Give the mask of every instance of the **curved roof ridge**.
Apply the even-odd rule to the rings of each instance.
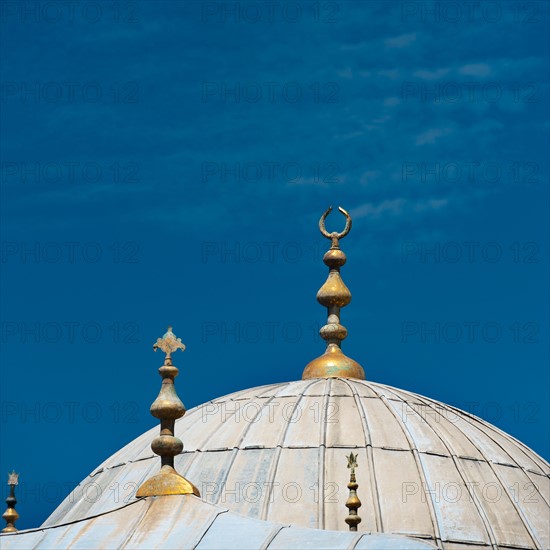
[[[166,547],[172,547],[176,540],[179,547],[221,549],[242,548],[244,543],[249,547],[253,544],[257,548],[273,548],[288,547],[289,541],[297,547],[304,541],[314,541],[317,547],[340,549],[370,547],[369,539],[380,541],[388,548],[400,548],[412,550],[432,550],[437,547],[425,540],[398,534],[348,532],[298,527],[281,523],[250,518],[204,501],[193,495],[173,495],[158,497],[146,497],[100,514],[58,525],[27,530],[1,535],[3,550],[35,548],[51,548],[53,543],[62,541],[64,548],[83,547],[103,547],[108,543],[109,548],[150,548],[152,540]],[[127,526],[126,519],[134,517],[134,527],[129,531],[123,528],[113,528],[114,525]],[[141,505],[140,513],[129,509]],[[174,500],[178,502],[179,506],[174,506]]]

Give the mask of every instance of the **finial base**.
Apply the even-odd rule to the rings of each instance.
[[[336,344],[329,344],[324,354],[311,361],[306,367],[303,372],[302,379],[323,378],[334,378],[338,377],[345,378],[353,378],[362,380],[366,379],[364,371],[360,364],[343,354],[342,350]]]
[[[176,470],[170,466],[164,464],[159,473],[149,479],[140,486],[136,494],[136,497],[158,496],[171,495],[193,494],[200,497],[200,491],[191,482],[176,472]]]

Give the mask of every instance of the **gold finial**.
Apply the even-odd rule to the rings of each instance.
[[[356,511],[361,507],[361,502],[357,495],[356,491],[358,487],[355,476],[355,470],[358,466],[357,461],[357,455],[351,454],[347,457],[348,463],[347,467],[351,469],[350,476],[350,481],[347,486],[350,491],[349,497],[346,502],[346,506],[349,510],[349,515],[345,519],[345,521],[348,525],[350,531],[357,531],[357,525],[361,522],[361,518]]]
[[[15,486],[18,485],[18,479],[19,475],[12,470],[12,473],[8,473],[8,484],[10,487],[10,493],[6,500],[8,507],[2,516],[8,525],[0,532],[7,533],[19,531],[14,525],[19,517],[19,515],[14,508],[17,503],[15,496]]]
[[[166,355],[165,359],[170,361],[171,365],[171,354],[179,349],[183,352],[186,348],[184,344],[182,343],[181,338],[177,338],[172,331],[172,327],[170,325],[165,333],[162,338],[158,338],[156,343],[153,346],[154,351],[160,349],[165,352]]]
[[[155,351],[159,348],[166,353],[164,365],[158,369],[163,380],[160,392],[150,409],[151,414],[161,421],[160,430],[160,435],[154,439],[151,445],[153,452],[161,457],[161,468],[160,472],[142,484],[136,493],[136,497],[184,494],[193,494],[200,496],[199,490],[192,483],[176,472],[174,465],[174,457],[183,451],[183,444],[181,440],[174,436],[175,420],[182,417],[186,411],[175,390],[174,379],[179,373],[178,369],[172,365],[171,354],[178,349],[185,350],[185,345],[172,333],[172,327],[169,327],[163,338],[159,338],[153,347]]]
[[[365,373],[360,364],[344,355],[341,349],[341,341],[347,337],[347,329],[340,322],[340,309],[351,302],[351,293],[342,280],[340,274],[340,267],[346,263],[346,256],[339,246],[339,240],[345,237],[350,231],[352,224],[351,216],[340,206],[339,211],[346,217],[346,224],[343,231],[329,233],[325,226],[325,220],[332,209],[332,205],[322,216],[319,222],[319,227],[322,235],[331,240],[331,248],[324,254],[323,261],[329,268],[328,278],[317,294],[317,302],[327,307],[328,317],[327,322],[320,330],[320,335],[328,343],[324,354],[310,362],[306,367],[302,375],[302,379],[334,377],[365,379]]]

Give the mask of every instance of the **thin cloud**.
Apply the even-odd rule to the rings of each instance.
[[[417,33],[410,33],[391,38],[385,40],[386,47],[391,48],[402,48],[407,47],[415,42],[417,37]]]
[[[437,139],[450,133],[450,130],[445,128],[434,128],[420,134],[416,138],[416,145],[420,145],[433,144],[437,141]]]
[[[431,198],[414,200],[402,197],[399,198],[390,200],[385,200],[377,204],[369,202],[354,209],[350,212],[351,216],[356,219],[364,218],[379,219],[383,217],[404,218],[408,219],[432,212],[437,212],[449,205],[449,199],[435,199]]]
[[[464,65],[458,69],[459,73],[465,75],[469,76],[484,77],[489,75],[493,72],[490,66],[484,63],[478,63],[476,64],[470,64]]]

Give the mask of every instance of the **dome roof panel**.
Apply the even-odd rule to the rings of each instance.
[[[458,426],[460,419],[456,417],[456,410],[449,411],[440,404],[433,405],[430,403],[421,403],[420,407],[413,405],[414,410],[427,425],[432,429],[434,434],[445,448],[447,456],[459,456],[473,458],[479,460],[483,460],[484,456],[463,431]],[[461,426],[465,426],[462,421]]]
[[[315,502],[314,492],[316,484],[320,483],[318,473],[322,467],[323,448],[316,447],[304,449],[279,448],[270,475],[272,481],[268,482],[269,491],[266,495],[266,516],[277,522],[294,524],[298,507],[301,518],[300,525],[313,528],[320,528],[319,521],[319,501]]]
[[[237,401],[229,400],[222,403],[218,403],[219,409],[215,413],[214,423],[219,427],[212,431],[204,429],[208,420],[204,417],[198,423],[202,424],[203,432],[203,440],[199,448],[206,450],[217,450],[230,449],[235,447],[239,447],[248,429],[253,423],[257,411],[262,409],[264,405],[264,401],[256,397],[252,397],[245,401]],[[204,438],[205,433],[209,433],[209,437]],[[211,436],[215,433],[215,437]]]
[[[462,475],[454,462],[446,457],[420,453],[419,457],[422,464],[422,469],[425,479],[425,487],[407,484],[404,490],[404,500],[427,500],[430,496],[425,489],[432,491],[432,497],[437,505],[433,508],[436,514],[440,538],[444,540],[463,540],[483,544],[490,544],[490,540],[484,523],[480,515],[476,504],[472,498]]]
[[[193,479],[194,484],[198,487],[203,497],[206,497],[209,502],[215,502],[225,505],[227,496],[226,479],[231,472],[236,456],[239,452],[237,448],[223,451],[209,451],[201,453],[188,453],[178,456],[175,460],[176,470],[179,472],[185,472],[185,476],[189,479]],[[152,461],[153,473],[158,465]]]
[[[341,379],[350,386],[351,391],[362,398],[378,398],[379,396],[375,390],[376,384],[370,384],[363,380],[359,380]]]
[[[352,388],[347,382],[346,379],[338,378],[330,379],[329,392],[329,396],[345,396],[354,397],[355,393]]]
[[[405,533],[420,536],[434,537],[434,522],[429,499],[422,499],[409,502],[402,497],[407,483],[419,487],[423,487],[424,479],[416,457],[412,451],[397,451],[374,448],[373,453],[374,469],[376,473],[377,495],[380,507],[382,524],[384,532]]]
[[[527,548],[534,546],[534,542],[518,510],[509,497],[507,491],[503,490],[502,486],[491,465],[482,461],[460,460],[461,465],[468,480],[476,499],[479,503],[482,510],[482,514],[486,519],[489,530],[493,535],[496,544]]]
[[[542,474],[547,467],[541,459],[534,453],[520,442],[489,424],[474,417],[471,421],[468,417],[464,418],[460,417],[457,422],[461,430],[470,437],[472,441],[483,452],[485,456],[491,457],[491,462],[499,462],[504,464],[519,465],[520,467],[530,469],[537,473]]]
[[[318,447],[324,443],[324,434],[326,426],[326,401],[329,397],[305,396],[296,399],[293,408],[284,413],[284,408],[283,412],[287,425],[283,441],[283,446],[292,448],[307,447]]]
[[[524,472],[535,487],[541,498],[536,494],[532,495],[533,488],[527,483],[522,487],[530,491],[527,496],[526,494],[524,499],[528,499],[530,503],[534,503],[538,504],[543,502],[550,506],[550,479],[548,475],[542,475],[534,474],[528,470]],[[535,501],[531,500],[532,497]]]
[[[243,439],[241,443],[241,448],[274,448],[283,443],[286,427],[286,423],[285,418],[291,419],[298,398],[295,396],[273,396],[260,403],[261,408],[251,422],[247,422],[248,426],[246,430],[243,434]],[[249,418],[254,411],[245,411],[246,418]]]
[[[319,385],[317,380],[300,380],[295,382],[278,384],[278,391],[275,393],[276,397],[297,397],[303,395],[311,395],[311,389]]]
[[[497,476],[502,482],[503,492],[506,491],[510,499],[515,503],[521,503],[521,507],[515,506],[518,511],[522,514],[522,518],[525,523],[529,525],[529,529],[540,542],[540,545],[545,548],[550,547],[550,540],[549,527],[550,517],[540,513],[541,509],[541,504],[548,504],[548,494],[550,490],[550,479],[544,476],[533,474],[529,475],[528,473],[517,468],[495,464],[493,468]]]
[[[370,440],[373,447],[404,450],[410,450],[411,448],[402,424],[393,413],[391,407],[381,399],[370,399],[365,404],[366,422],[370,436]]]
[[[415,444],[419,452],[435,453],[441,455],[449,455],[448,450],[443,443],[441,439],[437,434],[416,411],[415,405],[410,406],[402,401],[387,400],[387,402],[394,412],[402,422],[402,425],[409,437]]]
[[[272,484],[264,480],[271,478],[270,472],[275,466],[280,449],[258,449],[245,452],[238,451],[233,454],[233,461],[231,467],[227,469],[228,475],[217,483],[223,485],[221,495],[220,504],[230,507],[233,511],[258,517],[264,517],[264,509],[265,503],[268,499],[268,493],[273,490]],[[211,482],[207,482],[202,485],[203,489],[208,490],[208,486]]]
[[[340,418],[339,411],[345,409],[356,419],[361,417],[360,409],[361,405],[356,402],[355,397],[351,396],[335,396],[330,398],[330,402],[326,404],[323,422],[325,426],[325,432],[324,443],[326,447],[343,447],[352,448],[366,445],[366,440],[363,433],[363,437],[358,437],[358,431],[355,422]]]

